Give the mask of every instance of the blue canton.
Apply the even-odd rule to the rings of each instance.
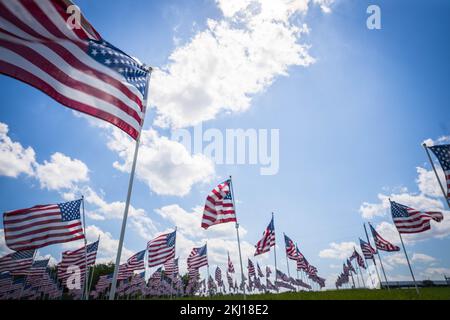
[[[145,255],[145,250],[142,251],[137,253],[136,256],[136,260],[139,261],[143,260]]]
[[[201,256],[206,255],[207,253],[207,245],[202,246],[204,247],[199,248],[198,255]]]
[[[97,241],[93,243],[88,245],[87,248],[87,253],[89,253],[94,252],[98,250],[99,241]]]
[[[147,83],[147,71],[142,64],[138,63],[137,61],[126,54],[122,51],[106,41],[99,41],[89,40],[88,55],[90,56],[99,63],[113,70],[121,75],[129,83],[137,88],[144,97]]]
[[[167,240],[167,246],[170,247],[174,246],[175,244],[176,235],[176,231],[173,232],[167,235],[166,242]]]
[[[81,201],[83,200],[79,199],[81,200],[72,201],[58,204],[59,207],[61,212],[62,220],[63,221],[70,221],[78,219],[80,219],[80,213]]]
[[[19,260],[32,258],[34,255],[35,250],[26,250],[24,251],[19,251],[12,254],[11,257],[14,260]]]
[[[407,207],[402,205],[395,202],[391,202],[391,208],[392,216],[395,218],[408,217],[409,215],[408,210],[407,212]]]
[[[449,171],[450,169],[450,145],[437,145],[429,148],[431,149],[438,159],[444,171]]]
[[[42,260],[34,261],[32,265],[32,268],[46,268],[48,264],[49,260],[50,259],[45,259],[47,260]]]

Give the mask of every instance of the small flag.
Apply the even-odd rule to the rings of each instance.
[[[171,259],[174,259],[175,255],[175,251],[176,231],[170,233],[161,235],[152,240],[148,242],[147,248],[148,252],[148,259],[149,267],[152,267],[160,265]]]
[[[445,178],[446,178],[447,190],[447,198],[450,199],[450,144],[446,144],[448,145],[438,145],[431,147],[430,148],[438,159],[444,172]]]
[[[375,243],[376,248],[383,251],[392,252],[398,251],[401,249],[397,246],[392,244],[383,238],[381,236],[369,222],[369,224]]]
[[[187,261],[188,269],[198,269],[203,266],[207,266],[208,265],[207,252],[207,245],[206,243],[203,247],[193,248],[189,256],[188,255]]]
[[[207,197],[204,209],[201,227],[206,229],[213,225],[224,223],[232,222],[236,222],[236,218],[235,211],[230,187],[231,183],[231,179],[220,184],[213,189]]]
[[[430,219],[440,223],[443,219],[443,215],[441,212],[431,211],[420,211],[395,202],[391,201],[391,211],[394,223],[399,233],[418,233],[426,231],[431,228],[430,223]]]
[[[33,261],[35,250],[26,250],[22,251],[14,252],[0,258],[0,274],[9,271],[11,275],[22,275],[26,274],[26,271],[30,268],[33,263]]]
[[[228,272],[231,273],[235,273],[234,267],[232,262],[230,258],[229,251],[228,253]]]
[[[257,263],[257,268],[258,276],[260,277],[264,277],[264,274],[261,269],[259,265],[259,263]]]
[[[272,272],[269,266],[266,266],[266,278],[270,277],[270,276]]]
[[[145,269],[145,263],[144,258],[145,254],[145,250],[143,250],[139,252],[130,257],[127,261],[127,269],[131,272],[138,271],[136,270],[141,270]]]
[[[362,240],[363,239],[358,239],[360,240],[360,246],[363,253],[365,259],[374,259],[374,253],[375,255],[377,251],[368,243]]]
[[[248,263],[247,270],[248,268],[249,281],[251,276],[256,276],[255,269],[255,267],[253,263],[250,259],[248,259]]]
[[[284,235],[286,251],[287,257],[292,260],[297,260],[297,252],[296,247],[294,243],[288,236]]]
[[[256,256],[270,251],[270,247],[275,246],[275,236],[274,221],[273,216],[271,220],[271,221],[264,232],[263,235],[262,239],[258,241],[258,243],[254,246],[256,247],[256,251],[254,255]]]
[[[77,266],[84,276],[85,272],[85,265],[87,264],[88,267],[94,265],[96,260],[97,250],[98,252],[99,241],[90,244],[85,248],[84,246],[76,250],[72,251],[66,251],[62,253],[62,258],[61,262],[57,265],[58,269],[58,278],[62,280],[66,280],[72,273],[67,274],[67,268],[70,266]]]

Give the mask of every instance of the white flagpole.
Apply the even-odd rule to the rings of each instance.
[[[286,248],[285,247],[286,260],[287,266],[288,276],[290,277],[289,263],[288,256]],[[285,236],[284,232],[283,235]]]
[[[377,267],[375,257],[373,253],[372,255],[372,259],[377,275],[378,279],[380,283],[380,289],[382,289],[382,281]],[[365,223],[363,224],[367,240],[367,241],[370,247],[371,245],[368,234]],[[376,249],[377,251],[378,253],[378,249]],[[388,287],[389,289],[389,286]]]
[[[130,176],[125,208],[124,213],[119,241],[118,248],[115,265],[114,272],[109,295],[109,300],[114,300],[116,291],[117,279],[118,273],[122,250],[124,239],[127,220],[130,203],[133,184],[136,166],[139,148],[140,139],[145,117],[145,114],[147,106],[149,89],[150,79],[152,68],[148,66],[147,81],[146,88],[144,97],[143,104],[144,111],[142,121],[136,141],[133,161]]]
[[[233,205],[235,210],[236,221],[236,225],[235,223],[237,237],[239,254],[240,263],[241,275],[241,283],[243,283],[243,295],[245,301],[246,299],[246,292],[243,267],[241,250],[239,232],[239,225],[237,221],[237,217],[235,201],[235,197],[232,179],[232,178],[231,174],[229,177],[232,196]]]
[[[276,248],[276,232],[275,234],[275,238],[274,253],[274,257],[275,269],[275,273],[277,269],[277,263]],[[274,222],[274,214],[272,211],[272,218]],[[274,225],[274,233],[275,231],[275,223]]]
[[[435,167],[434,162],[433,162],[427,146],[426,143],[423,143],[423,147],[424,147],[427,154],[429,160],[431,164],[436,177],[438,181],[439,185],[444,197],[445,200],[446,198],[447,205],[450,209],[450,199],[448,198],[441,181],[439,177]]]
[[[415,278],[407,253],[404,245],[402,237],[400,231],[399,234],[402,246],[405,254],[409,269],[411,273],[415,287],[417,294],[420,295],[420,294]]]
[[[87,245],[86,226],[85,208],[84,201],[84,196],[83,194],[81,198],[82,202],[82,210],[83,220],[84,240],[84,249],[85,247],[84,253],[85,257],[84,261],[85,265],[84,285],[83,295],[82,296],[82,300],[88,300],[87,294],[88,286],[88,275],[89,271],[87,267]]]

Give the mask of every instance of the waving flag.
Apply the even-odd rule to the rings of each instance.
[[[286,252],[288,258],[293,260],[297,260],[297,254],[296,247],[294,243],[288,236],[284,235],[285,242]]]
[[[145,254],[145,250],[143,250],[139,252],[130,257],[127,261],[127,269],[131,272],[133,272],[137,270],[141,270],[145,269],[145,263],[144,258]]]
[[[23,251],[14,252],[0,258],[0,274],[9,271],[11,275],[23,275],[32,267],[35,251],[36,250],[27,250]]]
[[[170,233],[161,235],[152,240],[148,242],[147,248],[148,252],[148,259],[149,267],[157,266],[163,264],[167,261],[175,258],[175,251],[176,231]]]
[[[248,260],[248,266],[247,266],[249,278],[251,277],[249,276],[256,276],[255,267],[253,263],[249,258]]]
[[[374,254],[376,253],[376,249],[372,248],[370,244],[366,242],[361,239],[359,239],[360,241],[360,246],[363,253],[365,259],[374,259]]]
[[[220,184],[213,189],[207,197],[204,209],[201,227],[206,229],[213,225],[230,222],[236,222],[236,216],[230,187],[231,183],[231,179]]]
[[[179,259],[177,258],[169,260],[164,264],[165,274],[172,276],[174,275],[178,275],[179,271],[178,263]]]
[[[232,262],[230,258],[229,251],[228,253],[228,272],[231,273],[235,273],[234,267]]]
[[[254,255],[256,256],[264,253],[269,252],[271,247],[275,246],[275,236],[274,221],[273,216],[271,220],[271,221],[264,232],[261,240],[259,240],[255,247],[256,247],[256,251]]]
[[[228,286],[229,284],[229,289],[230,291],[234,289],[234,286],[232,276],[227,272],[226,274],[227,278]]]
[[[376,248],[380,250],[390,252],[399,251],[400,249],[399,247],[392,244],[383,238],[381,236],[369,222],[369,224],[375,243]]]
[[[257,263],[257,268],[258,276],[260,277],[264,277],[264,274],[261,269],[259,265],[259,263]]]
[[[207,245],[206,243],[203,247],[193,248],[189,256],[188,255],[187,261],[188,269],[198,269],[203,266],[207,266],[208,265],[207,252]]]
[[[87,264],[88,267],[94,265],[96,260],[96,257],[98,249],[99,241],[90,244],[85,248],[84,246],[74,251],[66,251],[62,253],[62,259],[58,266],[58,279],[64,280],[68,278],[72,273],[67,273],[67,268],[70,266],[76,266],[80,269],[83,274],[85,274],[85,265]]]
[[[352,260],[356,258],[357,262],[359,266],[365,269],[366,267],[363,259],[360,254],[355,250],[357,249],[355,249],[351,257],[350,256],[350,260]]]
[[[266,266],[266,278],[270,277],[270,276],[272,272],[269,266]]]
[[[6,245],[13,250],[18,251],[41,248],[52,244],[63,243],[81,239],[85,239],[80,218],[80,212],[81,200],[52,205],[40,205],[29,208],[6,212],[3,217]]]
[[[67,0],[15,1],[0,0],[0,72],[24,82],[40,90],[65,106],[111,123],[136,139],[144,118],[145,111],[144,100],[146,89],[148,71],[146,67],[102,38],[83,16],[81,20],[81,27],[71,30],[67,24],[71,14],[66,11],[73,4]]]
[[[287,282],[289,281],[289,277],[284,273],[281,271],[277,269],[276,272],[276,279],[280,279]]]
[[[37,276],[41,277],[45,272],[47,269],[49,261],[49,259],[44,259],[42,260],[35,260],[32,265],[27,274],[29,276]]]
[[[441,212],[431,211],[420,211],[395,202],[391,201],[391,211],[394,223],[399,233],[418,233],[426,231],[431,228],[430,224],[430,220],[435,220],[433,221],[439,222],[443,220],[443,215]]]
[[[350,260],[347,259],[347,266],[348,270],[352,271],[353,273],[357,273],[356,272],[353,266],[350,261]]]
[[[222,286],[222,274],[221,270],[217,265],[215,272],[215,279],[219,286]]]
[[[446,144],[448,145],[438,145],[431,147],[429,147],[433,152],[438,159],[444,172],[446,180],[447,188],[447,198],[450,199],[450,144]]]

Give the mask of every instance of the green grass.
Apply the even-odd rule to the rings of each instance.
[[[415,289],[391,289],[390,291],[386,290],[366,290],[362,289],[348,290],[334,290],[319,292],[291,292],[276,294],[264,294],[248,295],[246,300],[450,300],[450,288],[420,288],[420,295],[417,295]],[[242,295],[227,295],[223,296],[214,296],[210,298],[184,298],[194,300],[201,299],[224,300],[241,300],[243,299]]]

